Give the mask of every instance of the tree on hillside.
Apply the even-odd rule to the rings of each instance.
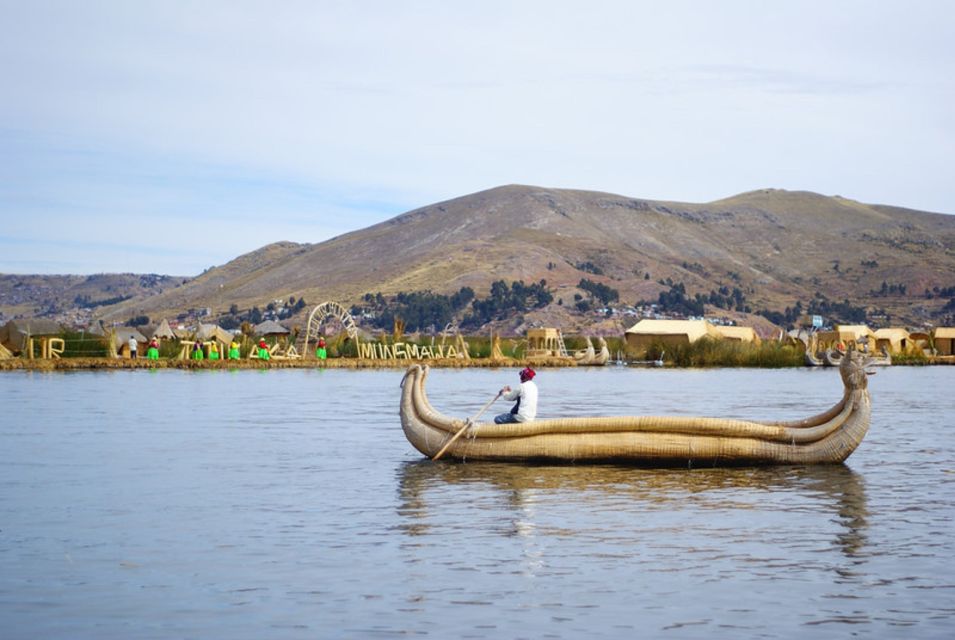
[[[578,284],[578,288],[586,291],[603,305],[605,306],[614,301],[619,301],[619,291],[601,283],[595,282],[588,279],[581,279]]]

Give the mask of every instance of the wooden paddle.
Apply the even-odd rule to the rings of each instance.
[[[479,411],[473,418],[469,418],[463,426],[438,452],[431,460],[435,461],[439,460],[453,443],[482,415],[486,412],[486,411],[495,401],[501,397],[503,390],[502,390]]]

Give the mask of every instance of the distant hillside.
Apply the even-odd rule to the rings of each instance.
[[[78,319],[94,315],[128,300],[144,300],[188,283],[191,278],[152,274],[98,274],[86,276],[70,275],[0,275],[0,314],[7,317],[20,316],[26,317],[39,316],[49,317],[58,316],[66,318],[68,313]]]
[[[689,297],[738,289],[749,311],[727,312],[707,303],[707,312],[749,319],[756,310],[781,312],[799,302],[804,306],[815,297],[885,310],[892,322],[919,325],[939,318],[949,298],[925,294],[955,286],[955,217],[862,203],[835,196],[767,189],[704,204],[652,201],[605,193],[509,185],[416,209],[379,224],[314,245],[283,243],[269,245],[156,295],[122,302],[106,311],[111,318],[122,319],[143,313],[158,317],[197,307],[211,307],[216,314],[234,305],[245,308],[292,296],[315,303],[330,299],[353,305],[366,293],[391,293],[427,290],[449,294],[466,285],[483,297],[494,280],[536,282],[545,278],[556,301],[527,319],[567,327],[592,325],[597,319],[572,310],[574,297],[588,294],[577,287],[583,277],[619,290],[621,303],[654,300],[680,282]]]

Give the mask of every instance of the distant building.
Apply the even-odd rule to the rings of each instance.
[[[131,338],[136,340],[137,345],[145,345],[147,339],[138,329],[130,327],[115,327],[112,331],[112,335],[113,345],[116,351],[117,356],[121,358],[130,358],[130,353],[129,342]],[[144,351],[138,348],[137,351]]]
[[[934,345],[937,355],[942,356],[950,356],[955,355],[955,345],[952,344],[955,342],[955,327],[936,327],[932,333]]]
[[[628,348],[637,353],[645,353],[653,344],[661,344],[665,346],[683,346],[691,344],[704,337],[718,339],[722,337],[715,327],[705,320],[668,320],[644,319],[625,331],[625,338]]]
[[[253,330],[255,335],[263,337],[276,336],[287,336],[291,333],[286,327],[273,320],[267,320],[255,326]]]
[[[837,346],[840,342],[845,348],[854,343],[856,348],[872,351],[875,349],[875,334],[867,325],[836,325],[835,329],[824,331],[820,331],[815,334],[816,342],[819,346],[827,348]]]
[[[177,337],[166,319],[164,319],[152,333],[150,337],[159,340],[176,340]]]
[[[14,353],[22,353],[27,350],[30,340],[57,337],[62,333],[63,329],[59,323],[46,319],[34,318],[32,319],[17,319],[9,321],[0,328],[0,343],[10,351]]]
[[[883,348],[889,353],[902,353],[907,351],[912,344],[912,340],[908,331],[903,328],[882,328],[874,331],[875,345],[876,352],[881,352]]]
[[[760,344],[760,338],[752,327],[721,325],[715,325],[714,328],[720,335],[723,339],[743,343]]]

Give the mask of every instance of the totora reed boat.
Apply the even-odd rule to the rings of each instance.
[[[446,457],[461,460],[580,462],[597,461],[662,466],[695,464],[704,465],[747,465],[837,463],[846,459],[862,441],[870,425],[871,401],[867,386],[867,356],[851,350],[842,360],[840,371],[844,387],[842,399],[826,411],[802,420],[758,422],[724,418],[671,416],[571,417],[501,425],[444,416],[432,407],[424,390],[429,367],[411,366],[403,378],[400,413],[403,430],[411,445],[430,458]]]

